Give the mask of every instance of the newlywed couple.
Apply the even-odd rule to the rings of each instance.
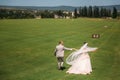
[[[92,70],[90,59],[88,52],[95,51],[98,49],[96,48],[88,47],[88,45],[87,47],[88,43],[84,42],[83,46],[79,49],[77,50],[74,48],[68,48],[64,46],[63,41],[60,41],[58,45],[56,47],[54,54],[56,56],[58,63],[58,68],[59,70],[63,70],[64,69],[63,65],[64,61],[64,50],[76,50],[70,54],[66,59],[66,63],[72,66],[65,72],[67,73],[69,73],[72,74],[70,73],[75,74],[86,74],[84,75],[89,74],[93,71]]]

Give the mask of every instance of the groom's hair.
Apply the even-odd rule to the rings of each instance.
[[[64,41],[60,40],[62,41],[59,41],[59,45],[60,44]]]

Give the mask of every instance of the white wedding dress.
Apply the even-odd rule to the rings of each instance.
[[[67,57],[66,62],[68,64],[72,66],[67,70],[66,74],[67,73],[80,74],[90,74],[92,71],[91,63],[90,58],[88,52],[93,51],[94,51],[98,48],[92,48],[87,46],[88,43],[87,43],[85,44],[78,50],[72,53]]]

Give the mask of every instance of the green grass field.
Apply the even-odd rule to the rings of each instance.
[[[34,19],[20,19],[0,20],[0,80],[120,80],[120,20],[97,19],[82,18],[78,19],[38,19],[40,20]],[[92,74],[88,75],[82,75],[66,74],[66,71],[70,66],[65,63],[64,62],[64,66],[67,68],[63,71],[61,71],[57,70],[57,62],[55,57],[53,54],[55,47],[57,44],[59,40],[63,40],[66,47],[70,47],[79,48],[81,47],[84,41],[88,42],[90,47],[98,47],[99,49],[95,52],[90,54],[93,71]],[[99,34],[102,36],[98,39],[95,39],[91,38],[92,34]],[[65,59],[69,54],[73,51],[65,51]],[[105,26],[109,26],[107,28],[103,27]]]

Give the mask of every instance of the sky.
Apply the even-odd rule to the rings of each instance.
[[[120,0],[0,0],[0,5],[16,6],[64,6],[62,5],[67,6],[91,6],[89,5],[93,6],[97,6],[112,5],[120,5]]]

